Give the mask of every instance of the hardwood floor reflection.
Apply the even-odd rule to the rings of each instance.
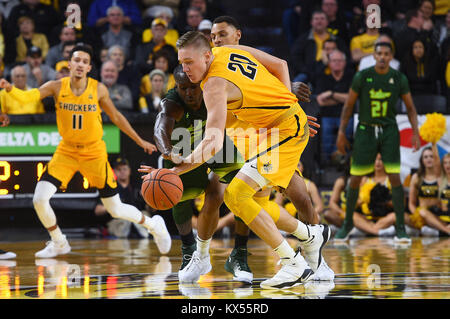
[[[258,286],[261,281],[274,275],[279,268],[276,256],[270,248],[259,239],[251,239],[248,244],[250,255],[247,260],[254,274],[254,283],[250,285],[232,281],[232,275],[225,271],[224,264],[234,244],[233,240],[212,240],[211,247],[212,271],[201,278],[198,284],[179,284],[177,274],[181,262],[180,241],[174,240],[170,254],[161,256],[152,240],[89,240],[75,239],[70,241],[72,253],[53,259],[34,259],[34,253],[43,248],[44,242],[28,242],[2,243],[1,248],[17,253],[16,260],[0,260],[0,299],[39,298],[50,299],[131,298],[199,298],[212,299],[307,298],[427,298],[450,299],[450,238],[414,238],[410,246],[396,246],[392,239],[374,238],[351,239],[346,245],[335,245],[332,241],[324,248],[323,254],[328,264],[336,273],[335,282],[312,282],[287,290],[263,290]],[[289,238],[289,242],[294,248],[298,241]]]

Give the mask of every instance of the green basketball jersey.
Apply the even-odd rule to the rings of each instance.
[[[391,68],[386,74],[378,74],[375,70],[375,66],[356,73],[353,79],[351,89],[359,94],[359,122],[370,124],[383,125],[396,123],[396,105],[400,96],[406,94],[410,91],[407,78],[404,74]]]
[[[198,110],[194,110],[187,106],[177,92],[176,87],[168,91],[165,98],[174,102],[183,107],[184,111],[183,117],[178,121],[174,124],[174,130],[177,128],[183,128],[187,129],[190,133],[191,137],[191,144],[193,150],[194,142],[199,143],[202,139],[206,123],[207,115],[207,110],[203,100],[201,106]],[[173,136],[171,141],[172,145],[176,144],[184,137],[180,136]],[[175,139],[173,138],[178,137]]]

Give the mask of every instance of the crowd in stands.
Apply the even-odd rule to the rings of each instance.
[[[20,0],[0,1],[0,76],[8,79],[18,88],[25,90],[38,87],[49,80],[58,79],[68,75],[68,58],[71,49],[80,42],[90,45],[95,53],[92,70],[89,75],[105,84],[116,107],[122,111],[141,113],[158,113],[159,103],[169,89],[173,88],[175,83],[172,72],[177,64],[176,42],[179,36],[190,30],[198,30],[209,36],[213,20],[218,16],[228,14],[225,1],[197,0]],[[445,0],[283,0],[284,9],[281,24],[289,50],[282,58],[288,61],[292,80],[308,83],[313,93],[312,99],[320,110],[318,115],[322,125],[320,133],[322,152],[328,159],[336,153],[336,134],[342,109],[355,72],[373,66],[375,62],[372,53],[377,42],[390,42],[395,50],[395,58],[391,62],[391,67],[401,71],[407,76],[412,95],[438,95],[444,97],[450,105],[450,2]],[[46,102],[29,105],[21,105],[0,92],[1,111],[10,114],[51,113],[52,109]],[[341,200],[346,178],[337,179],[329,211],[319,212],[331,223],[340,226],[342,210],[337,202]],[[366,220],[371,218],[360,208],[358,224],[370,234],[376,234],[382,229],[379,224],[367,225]],[[81,20],[74,25],[69,25],[66,9],[73,2],[81,8]],[[379,27],[375,22],[367,23],[373,17],[367,7],[374,4],[380,7],[381,19]],[[427,219],[427,209],[422,209],[422,227],[427,223],[442,232],[446,229],[438,227]],[[351,123],[347,135],[353,135]],[[239,22],[245,27],[245,21]]]
[[[81,0],[77,1],[59,0],[15,0],[0,2],[0,76],[10,80],[24,90],[38,87],[47,81],[57,79],[68,75],[68,55],[75,44],[82,42],[91,46],[95,54],[92,71],[88,75],[106,84],[115,106],[122,111],[147,113],[158,111],[158,103],[175,84],[172,72],[177,63],[176,42],[180,35],[191,30],[197,30],[209,35],[213,19],[226,13],[221,4],[216,1],[198,0],[97,0],[93,1]],[[53,111],[52,107],[46,105],[44,110],[41,105],[35,107],[12,105],[2,98],[2,109],[10,114],[21,114],[38,113]],[[69,17],[72,11],[66,12],[69,5],[75,3],[79,5],[81,14],[79,23],[71,24]],[[22,74],[19,66],[24,67],[26,75],[26,87],[13,80]]]
[[[335,0],[287,0],[283,18],[283,29],[290,48],[289,64],[292,78],[297,81],[307,82],[311,88],[316,101],[320,108],[319,115],[322,122],[321,154],[328,160],[336,154],[335,140],[339,118],[353,75],[358,71],[374,65],[373,53],[376,42],[388,41],[393,45],[395,52],[391,67],[401,71],[407,76],[413,97],[427,95],[437,95],[447,100],[446,111],[450,110],[450,6],[447,0],[404,0],[400,1],[386,0],[339,1]],[[380,26],[373,19],[373,12],[368,5],[379,5],[381,16]],[[433,105],[426,105],[425,109],[433,111]],[[330,54],[334,50],[338,50],[338,54]],[[424,109],[419,105],[419,110]]]
[[[164,92],[174,86],[172,72],[177,63],[176,41],[180,35],[190,30],[199,30],[208,35],[215,17],[226,13],[226,4],[220,1],[200,0],[97,0],[93,1],[43,0],[0,1],[0,16],[1,28],[0,37],[1,75],[11,80],[11,71],[16,65],[24,64],[27,74],[27,85],[31,88],[38,87],[47,80],[58,78],[67,72],[63,45],[68,42],[83,42],[91,45],[95,53],[94,68],[89,75],[101,81],[102,64],[107,60],[115,61],[118,69],[117,84],[124,85],[131,91],[132,103],[124,108],[129,111],[142,112],[151,112],[148,101],[152,100],[152,82],[149,75],[155,69],[163,70]],[[445,0],[357,0],[349,1],[327,0],[285,0],[282,23],[284,34],[290,50],[283,58],[289,61],[291,75],[294,80],[309,83],[314,95],[323,94],[317,101],[327,118],[336,117],[342,107],[343,97],[339,94],[348,90],[349,79],[356,71],[374,65],[373,52],[375,43],[382,37],[391,41],[395,48],[395,59],[391,65],[406,74],[410,83],[412,94],[435,94],[449,97],[450,23],[449,3]],[[66,9],[70,3],[77,3],[81,9],[81,21],[74,26],[68,24]],[[367,23],[371,13],[366,10],[372,3],[381,7],[381,25]],[[335,49],[342,53],[338,59],[330,60],[329,55]],[[332,69],[334,63],[334,69],[344,67],[345,72],[338,77]],[[119,109],[126,105],[122,100]],[[325,76],[326,86],[321,84]],[[117,87],[109,86],[113,92]],[[330,98],[330,92],[337,92]]]

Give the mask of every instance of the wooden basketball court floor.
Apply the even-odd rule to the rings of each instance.
[[[270,298],[285,299],[353,298],[398,299],[450,299],[450,238],[413,238],[412,245],[396,245],[391,238],[356,238],[343,245],[338,245],[330,241],[322,251],[328,264],[337,273],[334,282],[312,282],[287,290],[265,290],[258,287],[261,281],[274,275],[279,268],[276,255],[265,243],[258,239],[251,239],[248,244],[250,254],[248,260],[254,275],[253,285],[234,282],[231,275],[224,270],[224,264],[234,244],[233,240],[214,239],[211,244],[211,260],[213,268],[211,272],[201,277],[198,284],[179,284],[177,274],[181,261],[179,240],[174,240],[169,255],[161,256],[152,240],[104,239],[70,239],[72,253],[52,259],[35,259],[34,253],[43,248],[45,243],[41,241],[23,242],[1,242],[1,249],[13,251],[17,254],[16,260],[0,260],[0,299],[90,299],[94,298],[111,299],[115,298],[192,299],[262,299]],[[292,238],[287,239],[294,248],[298,242]]]

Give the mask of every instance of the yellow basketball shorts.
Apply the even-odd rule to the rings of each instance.
[[[117,193],[117,184],[114,173],[108,161],[106,146],[103,140],[88,145],[67,143],[62,140],[58,146],[51,160],[47,165],[43,174],[40,180],[45,180],[51,182],[57,187],[65,190],[68,184],[78,170],[88,181],[90,186],[98,189],[100,193],[100,197],[111,197]]]
[[[257,148],[257,155],[253,156],[244,166],[251,166],[254,170],[256,161],[256,167],[260,175],[267,181],[267,185],[284,188],[288,186],[293,175],[297,171],[301,175],[298,169],[298,164],[302,153],[307,145],[309,138],[309,129],[306,117],[303,117],[299,114],[295,114],[284,121],[282,127],[276,127],[267,131],[266,138],[261,138]],[[245,168],[241,169],[244,173]]]

